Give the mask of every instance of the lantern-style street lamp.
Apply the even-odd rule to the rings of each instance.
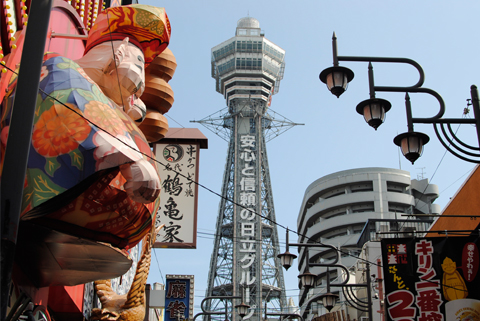
[[[370,57],[346,56],[338,56],[335,32],[332,38],[332,46],[334,66],[323,70],[320,74],[320,79],[335,96],[339,97],[347,88],[348,83],[355,77],[350,69],[339,66],[338,61],[369,62],[368,70],[370,98],[358,104],[356,109],[359,114],[363,115],[366,122],[376,130],[385,120],[385,115],[391,107],[390,102],[375,97],[376,91],[387,92],[402,92],[406,94],[405,102],[406,108],[408,131],[395,137],[394,143],[401,148],[403,155],[413,164],[422,154],[424,145],[428,143],[429,138],[426,134],[414,131],[413,123],[432,124],[440,142],[450,153],[463,160],[474,163],[480,163],[480,106],[478,90],[475,85],[471,85],[471,103],[474,114],[474,119],[462,118],[443,118],[445,111],[445,104],[442,97],[436,92],[431,89],[422,87],[425,77],[422,67],[416,61],[406,58]],[[419,80],[415,85],[404,87],[382,86],[375,86],[374,82],[372,62],[395,63],[411,64],[419,71]],[[437,114],[428,118],[416,118],[412,116],[409,93],[424,93],[434,96],[440,104],[440,108]],[[451,124],[475,124],[477,133],[478,146],[472,146],[459,139],[451,128]]]
[[[250,306],[244,303],[242,299],[242,301],[241,304],[235,306],[237,312],[242,319],[248,314],[248,310],[250,307]]]
[[[298,256],[289,252],[289,242],[288,235],[289,235],[288,231],[289,231],[287,227],[286,240],[286,252],[285,252],[276,256],[279,258],[280,258],[281,264],[287,271],[292,265],[293,263],[293,261]]]
[[[305,270],[303,274],[298,275],[298,277],[301,281],[303,287],[307,290],[314,286],[317,275],[310,272],[309,270],[309,266],[308,262],[307,262]],[[309,256],[308,251],[308,246],[306,249],[307,253],[306,251],[307,261]]]
[[[243,296],[209,296],[211,297],[206,297],[202,300],[201,304],[201,308],[202,312],[198,313],[194,316],[193,321],[195,321],[197,317],[204,315],[225,315],[226,321],[228,321],[228,301],[226,300],[241,299],[242,301],[240,304],[235,306],[235,309],[242,319],[248,314],[248,309],[251,307],[243,302]],[[204,305],[206,301],[211,300],[216,299],[225,300],[225,312],[217,311],[212,311],[206,310]]]
[[[286,243],[286,252],[278,255],[279,258],[297,256],[288,252],[288,246],[304,247],[306,260],[305,271],[298,276],[301,280],[302,286],[307,290],[314,286],[318,276],[309,271],[310,267],[327,267],[327,294],[318,295],[314,296],[308,300],[307,305],[320,300],[326,309],[330,312],[334,307],[339,296],[330,292],[330,286],[341,287],[346,295],[345,298],[348,303],[355,308],[360,311],[369,313],[368,314],[369,321],[372,321],[372,302],[371,291],[370,268],[369,262],[366,265],[367,282],[354,284],[348,282],[350,278],[349,270],[343,265],[338,263],[340,258],[338,249],[333,245],[318,243],[288,243],[288,235],[289,231],[287,228]],[[311,247],[322,248],[327,248],[333,250],[336,255],[334,261],[328,264],[320,263],[309,263],[309,253],[308,249]],[[345,276],[345,279],[340,283],[330,284],[330,274],[328,268],[335,267],[342,269]],[[361,301],[353,295],[357,300],[353,300],[348,290],[355,287],[365,287],[367,290],[367,302]],[[292,265],[293,259],[285,260],[287,264],[283,267],[287,269]]]
[[[330,292],[330,277],[329,270],[327,267],[327,284],[326,293],[317,298],[322,301],[322,303],[325,308],[330,312],[332,310],[336,303],[339,297],[337,294],[334,294]]]

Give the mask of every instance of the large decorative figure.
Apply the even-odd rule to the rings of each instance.
[[[151,250],[159,230],[165,226],[163,225],[155,229],[145,236],[142,245],[142,252],[141,257],[137,265],[136,273],[130,289],[127,294],[119,295],[113,291],[110,280],[103,280],[95,281],[95,287],[97,295],[102,305],[102,309],[94,308],[89,320],[108,320],[131,321],[143,321],[145,316],[145,287],[149,272],[151,260]]]
[[[160,185],[156,164],[147,141],[135,123],[140,121],[145,115],[145,107],[138,98],[143,91],[145,82],[145,67],[167,47],[170,36],[170,24],[164,9],[143,5],[133,5],[110,8],[101,13],[89,34],[85,56],[76,62],[64,57],[49,53],[45,55],[38,96],[24,192],[21,220],[34,220],[37,224],[80,237],[108,243],[120,248],[127,248],[135,245],[150,231],[157,208]],[[8,93],[2,104],[2,145],[6,145],[11,108],[15,92],[16,78],[12,78],[8,89]]]

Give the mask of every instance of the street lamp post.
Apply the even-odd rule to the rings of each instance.
[[[373,321],[372,310],[371,281],[370,278],[370,266],[368,262],[366,265],[366,283],[347,284],[350,278],[350,274],[347,268],[343,265],[338,263],[340,258],[338,248],[332,245],[319,243],[289,243],[288,238],[289,229],[286,230],[286,252],[278,255],[281,261],[282,266],[287,269],[291,266],[293,261],[297,256],[288,251],[289,246],[305,247],[306,251],[306,271],[298,276],[301,280],[302,284],[307,290],[314,285],[317,275],[309,272],[309,267],[327,267],[327,293],[315,296],[307,301],[307,306],[312,302],[321,300],[325,308],[329,311],[335,306],[338,295],[330,292],[330,286],[341,287],[347,302],[356,309],[363,312],[367,312],[369,321]],[[322,263],[309,263],[309,247],[322,248],[328,248],[333,250],[336,255],[334,261],[328,264]],[[328,268],[335,267],[343,270],[345,274],[345,278],[341,283],[330,284],[330,277]],[[366,302],[359,299],[351,290],[353,287],[362,287],[366,288],[367,298]]]
[[[202,312],[198,313],[194,316],[193,321],[195,321],[197,317],[201,316],[202,315],[225,315],[225,320],[228,321],[228,304],[227,300],[229,299],[233,300],[234,299],[240,299],[242,300],[241,304],[235,306],[235,308],[240,316],[242,318],[246,316],[250,307],[250,306],[244,303],[243,301],[243,297],[241,296],[209,296],[211,297],[206,297],[202,300],[201,304],[201,308]],[[225,311],[223,312],[211,311],[205,310],[205,306],[204,305],[206,301],[210,300],[214,300],[215,299],[225,300]]]
[[[333,62],[334,66],[326,69],[320,73],[319,78],[335,96],[339,97],[347,88],[348,83],[354,78],[354,74],[350,69],[340,66],[338,61],[363,62],[369,62],[368,70],[370,98],[358,104],[356,109],[358,113],[364,116],[366,122],[376,130],[384,121],[385,114],[391,107],[390,102],[375,97],[376,92],[401,92],[406,94],[405,101],[408,131],[395,137],[394,143],[401,148],[403,155],[413,164],[422,154],[424,145],[428,143],[429,138],[426,134],[414,131],[413,124],[419,123],[426,124],[432,124],[437,137],[441,143],[450,153],[463,160],[474,163],[480,163],[480,107],[478,90],[475,85],[471,85],[471,103],[475,119],[457,118],[442,118],[445,112],[445,104],[442,97],[432,89],[422,87],[425,77],[422,67],[416,61],[406,58],[370,57],[346,56],[338,56],[336,37],[334,32],[332,39]],[[372,62],[395,63],[401,63],[413,65],[419,71],[419,80],[415,85],[405,87],[383,86],[375,86],[374,81]],[[430,118],[417,118],[412,115],[409,93],[426,93],[436,98],[440,106],[438,113]],[[453,124],[472,124],[476,126],[478,146],[474,146],[467,144],[458,138],[450,126]]]

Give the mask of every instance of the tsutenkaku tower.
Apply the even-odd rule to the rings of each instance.
[[[212,49],[212,76],[216,81],[216,90],[225,97],[227,107],[219,112],[216,118],[212,115],[198,122],[209,128],[229,143],[228,152],[222,187],[222,198],[220,202],[213,253],[212,254],[206,296],[243,296],[246,304],[250,305],[249,313],[244,319],[262,321],[267,299],[269,312],[276,308],[278,313],[287,305],[282,267],[277,256],[280,251],[266,148],[266,141],[270,140],[296,124],[283,118],[278,121],[278,114],[269,109],[272,95],[278,93],[280,81],[283,77],[285,51],[264,37],[258,21],[250,16],[238,21],[235,36]],[[225,303],[218,300],[207,301],[206,308],[212,311],[224,311]],[[229,320],[241,320],[237,312],[232,313],[232,307],[241,303],[241,300],[228,301]],[[205,318],[224,320],[225,316],[220,315]]]

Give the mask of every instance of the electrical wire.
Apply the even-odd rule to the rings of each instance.
[[[313,240],[306,235],[290,229],[274,220],[255,211],[226,197],[215,191],[172,168],[168,169],[194,184],[215,195],[239,207],[247,210],[251,213],[285,230],[288,230],[314,244],[323,245],[323,243]],[[39,91],[50,98],[84,119],[90,124],[96,127],[122,144],[167,169],[167,165],[166,165],[155,158],[141,151],[135,149],[131,146],[92,121],[86,118],[85,116],[69,106],[39,88]],[[340,249],[336,249],[337,252],[343,254],[372,265],[378,266],[376,262],[371,262],[358,256],[353,255]],[[16,74],[18,74],[7,66],[3,65],[6,68]]]
[[[217,192],[183,174],[172,168],[170,170],[207,191],[239,207],[247,210],[251,213],[285,230],[291,231],[298,236],[303,238],[313,244],[323,245],[324,244],[310,238],[306,235],[293,230],[288,229],[287,227],[277,222],[272,219],[257,212],[224,196]],[[155,158],[147,154],[137,150],[123,141],[88,119],[82,114],[67,105],[39,88],[40,92],[57,102],[86,120],[87,122],[101,130],[122,144],[167,169],[167,166]],[[351,257],[368,264],[383,267],[379,263],[373,262],[337,248],[335,248],[336,251],[347,256]],[[443,160],[446,153],[445,152],[438,165],[431,179],[435,176],[435,174]],[[5,65],[1,66],[5,68],[18,75],[15,71]],[[113,49],[113,43],[112,45],[112,51]],[[214,235],[218,237],[218,234]]]
[[[433,174],[429,180],[429,182],[425,187],[422,193],[423,194],[425,193],[426,189],[430,186],[432,181],[436,174],[436,173],[438,170],[443,161],[443,160],[447,153],[447,150],[445,150],[444,153],[441,158],[435,169]],[[414,207],[416,208],[417,207],[420,200],[420,198],[419,197],[416,201],[416,202]],[[461,125],[462,124],[459,124],[455,132],[455,136],[456,135]],[[400,228],[404,226],[407,222],[405,221]],[[453,183],[449,186],[449,187],[453,185],[454,183],[458,181],[458,179]],[[447,188],[442,191],[443,193],[444,191],[449,188]],[[468,171],[471,172],[472,168]],[[463,177],[465,174],[461,176]],[[426,206],[427,204],[423,205]]]
[[[157,264],[160,274],[163,284],[166,284],[165,279],[164,280],[163,274],[161,270],[157,255],[156,254],[155,248],[152,248]]]

